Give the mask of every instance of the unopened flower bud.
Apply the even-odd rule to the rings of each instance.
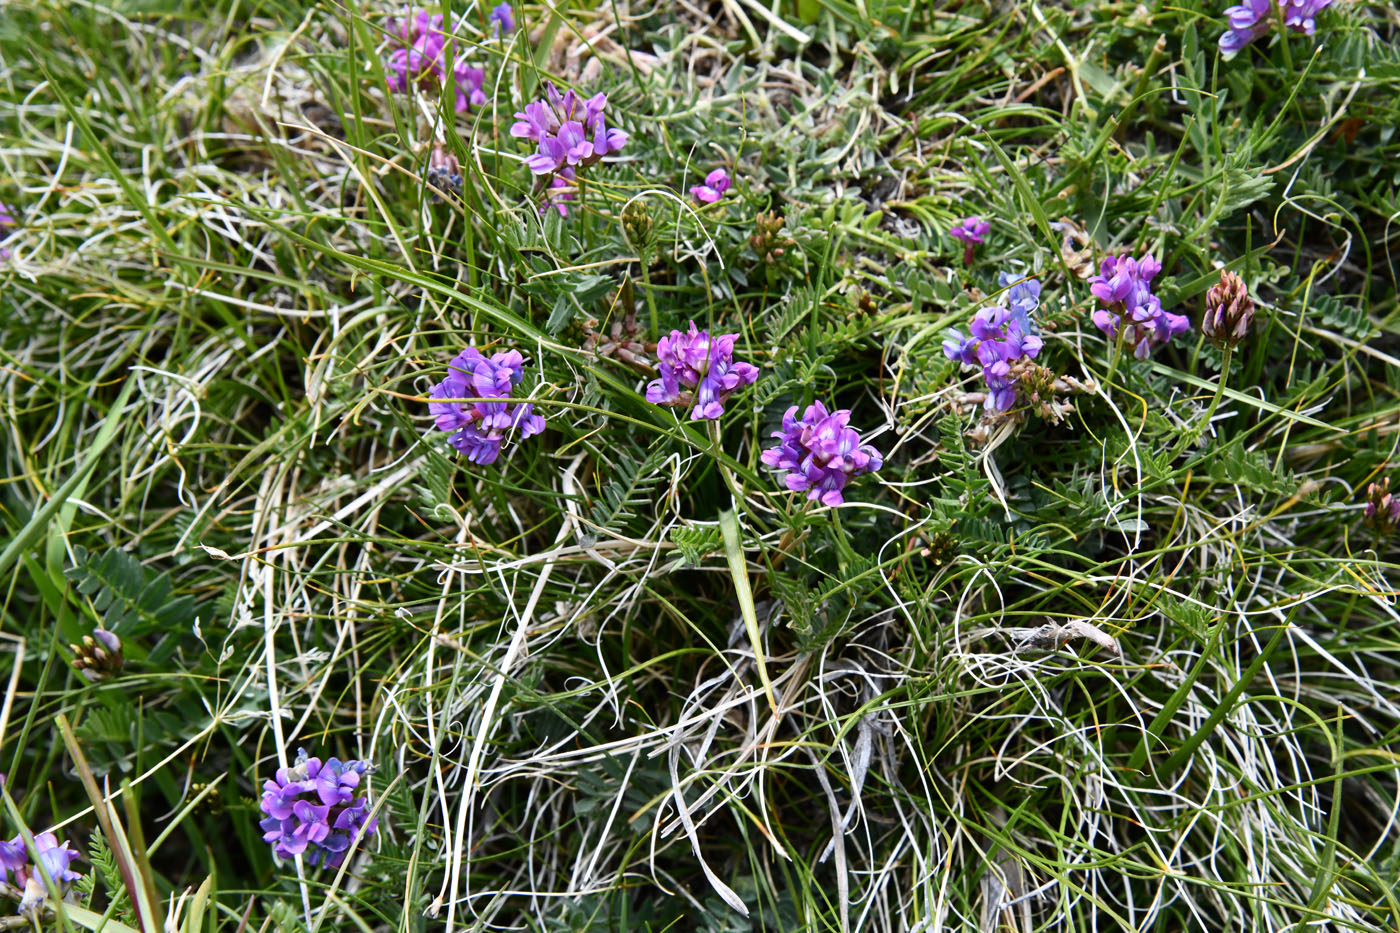
[[[115,634],[107,630],[98,628],[90,635],[84,637],[81,645],[69,645],[75,657],[71,664],[77,672],[90,682],[106,680],[121,670],[124,664],[120,640]]]
[[[648,253],[654,242],[654,222],[644,202],[640,200],[635,200],[628,203],[622,211],[621,220],[624,237],[631,248],[639,254]]]
[[[1210,288],[1207,293],[1205,313],[1201,323],[1202,332],[1219,346],[1235,346],[1246,336],[1254,316],[1254,304],[1242,279],[1230,270],[1222,270],[1220,283]]]

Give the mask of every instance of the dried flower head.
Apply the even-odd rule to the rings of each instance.
[[[81,645],[69,645],[73,653],[72,667],[90,683],[108,679],[121,670],[124,664],[120,641],[115,633],[99,628],[83,638]]]
[[[474,463],[486,466],[497,459],[504,441],[516,433],[523,439],[544,431],[545,419],[534,413],[530,402],[508,403],[511,394],[523,377],[523,359],[518,351],[496,353],[488,358],[473,347],[468,347],[450,363],[448,376],[430,390],[429,407],[438,429],[452,433],[449,443]]]
[[[780,442],[777,446],[763,451],[762,460],[766,465],[786,471],[785,484],[790,491],[806,492],[808,499],[834,506],[844,503],[843,491],[850,479],[861,474],[878,471],[882,465],[882,455],[872,446],[862,444],[860,434],[848,426],[850,410],[829,412],[821,402],[813,402],[798,419],[798,406],[791,407],[784,415],[782,430],[771,435]]]
[[[1222,270],[1219,284],[1213,286],[1207,291],[1205,312],[1201,324],[1202,333],[1221,347],[1237,345],[1247,334],[1254,316],[1254,303],[1243,280],[1230,270]]]
[[[1367,491],[1367,503],[1364,509],[1364,521],[1378,536],[1389,537],[1400,523],[1400,500],[1390,492],[1390,482],[1387,476],[1377,482],[1369,484]]]
[[[311,758],[300,748],[294,766],[278,769],[274,778],[265,781],[260,809],[268,816],[259,824],[276,857],[285,859],[304,854],[308,865],[324,864],[333,868],[339,866],[355,839],[375,833],[377,821],[369,816],[366,797],[356,795],[361,777],[371,769],[367,762]]]
[[[732,360],[737,334],[722,334],[712,338],[707,331],[698,330],[692,320],[688,332],[673,331],[659,341],[657,349],[657,369],[659,377],[648,385],[646,395],[647,401],[660,405],[691,408],[690,420],[717,419],[723,414],[723,404],[739,388],[757,381],[758,369],[750,364]]]
[[[458,159],[440,142],[436,142],[430,155],[426,181],[437,190],[433,192],[433,198],[439,198],[438,191],[455,193],[461,190],[463,182]]]

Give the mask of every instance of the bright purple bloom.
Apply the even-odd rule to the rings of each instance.
[[[300,749],[294,767],[278,769],[274,778],[264,782],[261,810],[268,816],[258,824],[264,832],[264,840],[272,845],[274,856],[286,859],[304,853],[308,864],[314,866],[322,862],[328,867],[338,867],[355,838],[375,833],[377,820],[369,817],[366,797],[355,795],[362,776],[371,768],[366,761],[346,761],[330,758],[323,763],[317,758],[310,758]]]
[[[1037,279],[1003,271],[998,274],[998,286],[1010,289],[1005,296],[1006,306],[1014,318],[1020,322],[1023,333],[1030,334],[1037,331],[1030,317],[1038,307],[1042,285]]]
[[[30,862],[21,835],[7,842],[0,842],[0,888],[5,888],[8,894],[19,898],[19,913],[24,914],[37,910],[47,897],[47,888],[40,874]],[[54,833],[47,832],[34,835],[34,847],[40,867],[61,890],[80,878],[81,874],[71,869],[71,863],[80,856],[77,851],[68,847],[66,842],[60,843]]]
[[[13,209],[0,202],[0,240],[5,238],[4,228],[9,227],[16,226],[17,222],[11,212]],[[9,250],[0,248],[0,260],[8,260],[10,256]]]
[[[968,265],[971,263],[975,246],[983,244],[985,235],[989,232],[990,223],[982,220],[977,215],[966,218],[951,228],[949,235],[965,243],[964,264]]]
[[[983,221],[978,216],[972,216],[964,219],[950,230],[950,235],[970,245],[981,245],[984,241],[984,237],[989,231],[991,223]]]
[[[448,377],[431,388],[429,407],[438,429],[453,433],[448,442],[475,464],[488,465],[498,458],[503,441],[516,432],[522,439],[543,432],[546,419],[534,413],[530,402],[510,404],[506,401],[523,376],[523,362],[520,352],[512,350],[486,357],[473,347],[468,347],[450,363]],[[475,403],[462,400],[480,398]]]
[[[605,156],[622,149],[629,137],[624,131],[607,126],[604,116],[607,98],[602,92],[584,101],[571,89],[562,94],[552,83],[546,85],[546,99],[534,101],[515,114],[516,122],[509,128],[512,136],[528,139],[536,144],[536,152],[524,160],[532,173],[544,179],[546,189],[560,186],[552,184],[554,176],[561,175],[572,180],[576,177],[566,173],[595,164]],[[560,206],[554,202],[545,206]]]
[[[1028,331],[1029,311],[1038,303],[1039,283],[1032,279],[1013,288],[1012,297],[1025,311],[1027,324],[1014,311],[995,306],[979,309],[968,327],[972,336],[966,337],[953,330],[943,346],[946,356],[967,366],[982,366],[987,391],[984,407],[989,412],[1006,411],[1015,406],[1017,377],[1011,371],[1011,362],[1020,359],[1034,359],[1043,347],[1042,338]]]
[[[492,9],[488,17],[488,23],[493,24],[497,32],[509,32],[514,30],[515,22],[512,8],[510,2],[502,2]]]
[[[783,430],[772,434],[779,442],[778,446],[763,451],[762,460],[766,465],[787,471],[784,482],[789,490],[807,493],[807,498],[832,506],[844,503],[843,490],[852,477],[865,473],[878,471],[883,464],[882,456],[873,446],[861,444],[860,434],[848,426],[850,410],[829,412],[821,402],[813,402],[799,420],[797,406],[791,407],[783,417]]]
[[[716,203],[727,191],[731,185],[731,179],[724,168],[717,168],[708,174],[703,185],[690,187],[689,191],[696,200],[703,204]]]
[[[453,73],[456,92],[455,111],[459,113],[466,113],[471,106],[483,106],[487,99],[483,90],[485,74],[484,69],[469,67],[462,58],[453,63]]]
[[[1226,58],[1230,58],[1242,48],[1255,40],[1268,29],[1268,19],[1270,7],[1270,0],[1242,0],[1241,4],[1224,10],[1230,28],[1220,37],[1219,46]]]
[[[660,405],[692,408],[690,420],[717,419],[722,415],[724,402],[740,387],[753,383],[758,377],[758,369],[751,364],[733,361],[733,350],[738,334],[722,334],[712,338],[708,331],[699,331],[691,320],[688,333],[673,330],[669,336],[660,339],[657,349],[657,366],[659,378],[648,385],[646,395],[647,401]]]
[[[1332,0],[1279,0],[1284,16],[1284,23],[1288,28],[1311,37],[1315,32],[1315,18],[1318,13],[1331,5]]]
[[[1123,339],[1134,347],[1134,357],[1146,360],[1154,347],[1189,329],[1191,325],[1186,317],[1163,311],[1159,298],[1151,292],[1150,281],[1162,270],[1160,265],[1151,254],[1138,260],[1110,255],[1102,261],[1100,274],[1090,279],[1091,291],[1103,306],[1092,313],[1093,323],[1110,338],[1116,337],[1120,326],[1127,328]]]
[[[415,87],[430,90],[442,88],[446,82],[446,58],[449,52],[453,54],[452,74],[456,89],[454,108],[457,113],[466,112],[470,107],[485,104],[484,83],[484,70],[468,67],[464,58],[456,57],[457,46],[447,41],[441,14],[432,14],[419,10],[404,18],[395,32],[403,44],[390,54],[387,84],[392,91],[403,92]]]

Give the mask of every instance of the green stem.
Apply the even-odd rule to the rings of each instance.
[[[1212,420],[1222,399],[1229,372],[1233,347],[1227,344],[1223,349],[1221,370],[1215,393],[1204,417],[1195,428],[1184,433],[1182,438],[1173,454],[1173,459],[1182,453],[1186,448],[1195,443],[1210,426]]]
[[[654,297],[654,293],[649,276],[649,267],[650,261],[649,250],[644,249],[640,251],[639,260],[641,275],[648,305],[650,318],[650,329],[653,340],[659,340],[661,335],[659,321],[659,316]]]

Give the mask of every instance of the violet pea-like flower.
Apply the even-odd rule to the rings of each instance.
[[[654,404],[691,409],[690,420],[717,419],[723,414],[724,404],[736,390],[757,380],[759,370],[751,364],[732,359],[738,334],[722,334],[712,337],[708,331],[701,331],[691,320],[688,332],[673,331],[658,342],[657,353],[658,378],[648,385],[645,398]]]
[[[844,490],[852,478],[866,473],[878,471],[883,465],[882,455],[873,446],[862,443],[858,432],[849,427],[849,409],[830,412],[818,401],[809,406],[799,419],[797,406],[792,407],[783,415],[782,430],[772,434],[779,444],[762,452],[762,460],[766,465],[785,471],[784,483],[789,490],[806,493],[807,498],[831,506],[844,503]]]
[[[731,179],[724,168],[717,168],[709,173],[706,177],[703,185],[694,186],[689,189],[690,194],[699,202],[703,204],[715,203],[722,198],[731,185]]]

